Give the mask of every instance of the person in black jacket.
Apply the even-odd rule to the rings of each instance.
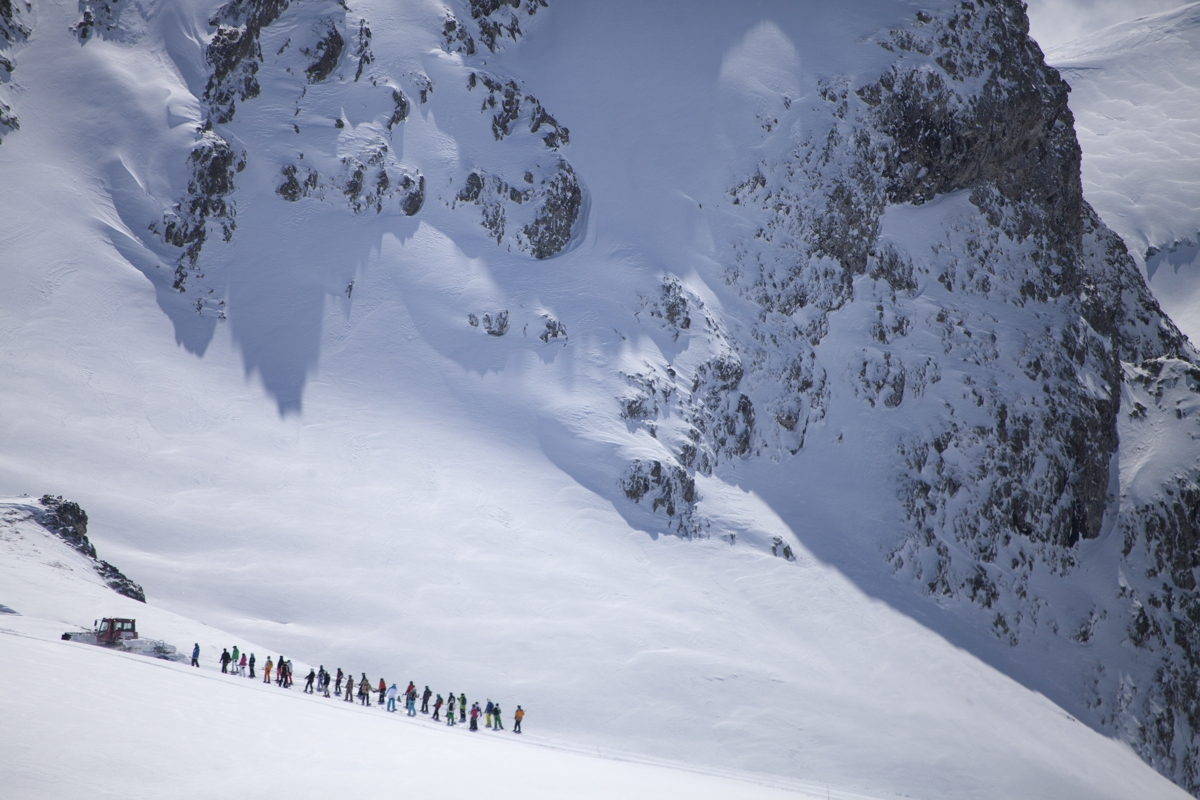
[[[232,660],[232,657],[228,651],[229,650],[223,648],[223,652],[220,658],[221,668],[222,673],[228,673],[228,666]]]
[[[433,694],[427,684],[422,695],[422,700],[421,713],[429,713],[429,701]]]

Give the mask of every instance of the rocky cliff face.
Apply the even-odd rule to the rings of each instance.
[[[750,235],[727,241],[726,280],[758,313],[738,328],[667,278],[658,297],[644,299],[645,322],[692,339],[689,353],[705,352],[699,363],[628,376],[630,391],[619,399],[625,418],[661,443],[662,459],[632,462],[620,486],[630,500],[648,504],[685,536],[706,533],[694,479],[724,462],[753,457],[787,458],[804,450],[807,435],[833,404],[865,403],[879,427],[897,431],[891,463],[906,527],[884,554],[898,576],[935,602],[964,605],[1000,640],[1016,648],[1036,640],[1075,654],[1081,693],[1069,689],[1090,722],[1127,740],[1152,764],[1193,793],[1199,792],[1196,580],[1200,490],[1193,412],[1198,399],[1197,353],[1160,310],[1124,246],[1083,200],[1068,88],[1031,40],[1020,3],[967,1],[940,13],[917,12],[906,27],[880,32],[873,43],[896,56],[891,68],[866,83],[828,74],[818,92],[826,105],[809,110],[807,142],[769,158],[729,190],[729,210],[754,224]],[[1099,585],[1083,566],[1114,535],[1124,541]],[[1139,475],[1128,462],[1162,459]],[[858,354],[851,365],[836,362],[848,347]],[[793,98],[780,97],[778,114],[789,114]],[[1089,646],[1114,655],[1097,659]]]
[[[1039,686],[1100,730],[1119,735],[1163,773],[1200,794],[1200,599],[1195,572],[1200,563],[1200,452],[1193,417],[1200,408],[1200,357],[1156,305],[1132,259],[1083,198],[1067,87],[1030,39],[1022,5],[1015,0],[969,0],[922,12],[859,43],[889,64],[870,75],[819,74],[813,93],[776,95],[757,119],[764,136],[757,165],[730,182],[718,212],[734,220],[714,242],[724,286],[742,305],[716,303],[668,271],[652,290],[627,297],[638,323],[679,347],[670,359],[598,366],[620,376],[613,421],[643,442],[643,454],[618,466],[617,502],[648,509],[665,529],[686,537],[722,535],[705,514],[700,479],[754,460],[801,459],[833,408],[858,408],[888,446],[874,460],[892,478],[887,502],[900,522],[876,557],[926,602],[957,607],[1004,646],[1048,648],[1074,667],[1070,674],[1042,676]],[[239,196],[252,193],[287,214],[318,204],[354,220],[422,221],[434,211],[469,220],[480,246],[533,265],[569,250],[588,216],[587,175],[570,162],[571,133],[523,80],[485,59],[519,43],[553,9],[543,0],[452,2],[431,36],[437,55],[403,73],[381,67],[372,21],[336,0],[229,0],[208,19],[195,137],[173,207],[149,228],[174,261],[171,285],[201,315],[226,318],[225,282],[207,272],[208,242],[236,238]],[[435,113],[480,135],[486,146],[455,153],[454,165],[434,181],[403,139],[414,116]],[[80,42],[121,33],[119,2],[81,4]],[[465,324],[497,344],[511,329],[507,307],[471,310]],[[22,5],[0,0],[0,49],[28,36]],[[587,324],[546,314],[537,339],[564,341]],[[16,119],[0,95],[0,135],[17,129]],[[800,118],[804,135],[798,143],[783,133]],[[71,531],[69,508],[48,504]],[[0,79],[14,63],[0,50]],[[788,558],[791,548],[776,538],[772,550]]]
[[[99,559],[96,549],[87,536],[88,516],[78,504],[72,501],[64,501],[61,496],[44,495],[38,502],[44,511],[34,515],[38,523],[61,539],[92,562],[93,568],[109,587],[119,594],[144,603],[145,597],[142,587],[131,580],[109,562]]]

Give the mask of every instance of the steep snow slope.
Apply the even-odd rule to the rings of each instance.
[[[866,598],[801,554],[813,597],[792,598],[821,612],[791,631],[758,629],[757,636],[779,647],[806,639],[821,643],[822,651],[789,652],[798,672],[777,661],[766,682],[753,676],[771,662],[766,652],[741,641],[738,664],[722,663],[719,636],[738,636],[717,622],[687,632],[688,650],[663,635],[661,645],[620,668],[583,646],[570,656],[575,688],[558,693],[556,670],[543,668],[550,690],[494,669],[471,670],[453,691],[499,700],[509,717],[519,701],[530,711],[519,747],[479,742],[462,728],[452,733],[422,717],[414,721],[328,700],[216,673],[219,652],[235,643],[265,660],[266,647],[114,593],[93,575],[89,562],[37,523],[38,505],[16,498],[0,501],[0,585],[5,607],[19,613],[0,616],[0,678],[21,687],[29,676],[67,691],[8,693],[2,703],[6,719],[22,721],[3,730],[6,797],[93,796],[98,791],[148,797],[168,786],[186,796],[207,796],[225,786],[323,796],[334,786],[372,792],[399,782],[409,790],[485,791],[503,797],[593,796],[832,797],[955,797],[965,787],[980,797],[1180,797],[1183,793],[1142,764],[1127,747],[1096,734],[1045,700],[959,653],[918,625]],[[203,670],[58,640],[60,631],[88,625],[96,612],[137,618],[142,636],[164,639],[184,650],[201,643]],[[730,773],[728,759],[696,759],[713,724],[725,748],[790,752],[790,779]],[[424,667],[402,647],[386,649],[367,674],[403,684],[410,678],[446,694],[445,676],[464,677],[449,660]],[[612,728],[624,704],[636,713],[626,736],[582,736],[562,720],[556,704],[587,701],[570,711],[590,727]],[[594,620],[588,634],[605,651],[623,652],[628,619]],[[728,710],[719,698],[749,679],[771,708]],[[703,707],[689,711],[643,694],[645,685],[663,680],[662,692],[685,693]],[[709,616],[750,620],[744,611],[710,596]],[[363,660],[350,648],[337,654],[337,665],[357,675]],[[708,692],[691,671],[699,661],[722,691]],[[776,587],[770,578],[749,592],[759,602]],[[776,714],[793,718],[782,743]],[[253,746],[230,746],[230,731]],[[645,758],[657,742],[661,763]],[[687,613],[660,612],[686,624]],[[296,659],[295,669],[302,677],[310,666]],[[820,604],[820,595],[833,595],[836,605]],[[679,772],[680,761],[701,773]]]
[[[1176,10],[1124,22],[1047,52],[1047,58],[1072,86],[1071,104],[1083,153],[1084,192],[1103,218],[1125,241],[1143,263],[1152,289],[1165,309],[1193,341],[1200,337],[1200,124],[1200,4],[1193,3]]]
[[[1069,721],[1045,696],[1195,790],[1196,669],[1187,617],[1197,605],[1192,569],[1197,447],[1188,429],[1195,387],[1192,351],[1154,303],[1124,248],[1083,202],[1066,89],[1042,64],[1017,3],[858,3],[817,14],[770,1],[699,9],[692,4],[298,3],[144,3],[12,6],[23,31],[4,51],[15,66],[3,95],[21,125],[3,134],[1,486],[12,493],[58,491],[84,503],[102,551],[167,608],[319,663],[353,660],[376,673],[396,663],[459,687],[511,686],[550,733],[584,745],[918,796],[1125,796],[1127,785],[1083,764],[1110,760],[1113,744]]]

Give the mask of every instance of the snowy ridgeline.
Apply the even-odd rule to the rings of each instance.
[[[843,572],[862,591],[894,606],[905,644],[881,639],[866,662],[928,664],[918,653],[943,635],[1136,752],[1190,792],[1200,791],[1195,504],[1200,501],[1197,354],[1156,303],[1126,247],[1086,201],[1066,84],[1043,61],[1018,2],[935,3],[926,9],[862,0],[847,18],[765,1],[699,11],[685,3],[580,5],[472,0],[447,6],[240,0],[157,5],[118,2],[3,6],[2,166],[10,182],[0,236],[18,266],[4,276],[5,311],[26,349],[4,356],[11,378],[4,435],[3,486],[61,485],[109,514],[115,551],[173,606],[294,649],[349,648],[380,663],[400,641],[425,665],[461,641],[484,642],[488,662],[517,669],[564,705],[549,727],[637,749],[787,775],[855,774],[862,761],[814,764],[813,748],[767,745],[816,736],[794,728],[801,711],[832,720],[873,677],[857,672],[825,701],[799,668],[817,651],[858,658],[822,618],[848,619]],[[602,700],[691,718],[693,705],[721,710],[697,741],[622,711],[587,729],[566,708],[596,707]],[[948,792],[880,770],[862,780],[899,792]],[[579,666],[603,663],[622,688],[578,684]],[[259,378],[279,417],[243,388],[246,374]],[[707,618],[717,608],[729,628],[767,637],[752,646]],[[747,600],[741,584],[766,574],[770,591]],[[751,726],[764,700],[791,711]],[[944,717],[943,696],[929,688],[928,714]],[[175,336],[148,304],[147,278]],[[902,611],[934,631],[903,629]],[[42,237],[46,213],[62,228]],[[694,696],[663,700],[679,684]]]
[[[1200,59],[1200,3],[1192,3],[1175,10],[1125,22],[1050,51],[1046,59],[1060,70],[1073,89],[1070,101],[1083,154],[1082,175],[1084,191],[1103,219],[1124,239],[1144,267],[1151,286],[1166,311],[1194,341],[1200,334]]]

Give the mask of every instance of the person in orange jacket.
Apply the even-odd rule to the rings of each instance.
[[[264,668],[264,677],[263,682],[267,683],[271,683],[271,676],[274,665],[271,657],[269,656]]]
[[[383,706],[385,702],[385,698],[387,690],[387,686],[384,679],[381,678],[378,684],[377,691],[379,695],[378,702],[379,706]]]
[[[514,714],[514,725],[513,732],[518,734],[521,733],[521,725],[525,712],[519,704]]]

